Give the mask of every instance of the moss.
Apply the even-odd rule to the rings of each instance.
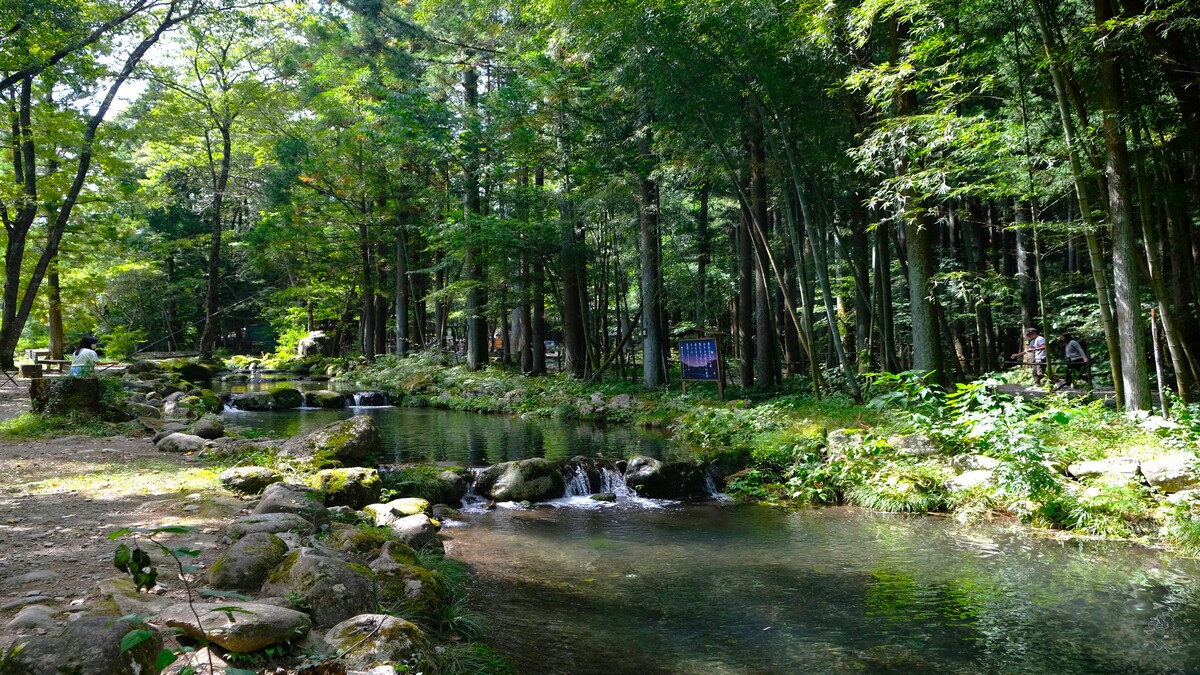
[[[268,574],[267,581],[273,583],[280,583],[287,580],[294,566],[299,559],[300,555],[300,551],[293,551],[278,565]]]
[[[303,403],[303,396],[299,390],[293,387],[282,386],[272,389],[270,392],[271,398],[275,408],[280,409],[290,409],[300,407]]]
[[[347,567],[353,571],[369,579],[375,578],[375,574],[368,566],[355,562],[347,562]]]

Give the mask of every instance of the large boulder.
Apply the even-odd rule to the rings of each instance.
[[[207,440],[199,436],[178,432],[172,432],[157,441],[155,445],[156,449],[161,452],[178,453],[189,453],[198,452],[205,447]]]
[[[415,549],[420,549],[435,541],[437,534],[437,527],[428,515],[424,513],[393,519],[387,525],[390,529],[395,540],[403,543]]]
[[[332,340],[324,331],[311,331],[297,342],[297,355],[301,357],[316,356],[328,356],[332,354],[332,349],[333,345]]]
[[[347,397],[344,393],[326,390],[304,392],[304,402],[306,406],[310,407],[330,409],[340,409],[345,407],[347,401]]]
[[[360,415],[332,423],[307,434],[290,439],[281,447],[280,454],[309,462],[319,468],[329,468],[360,465],[370,454],[381,452],[383,447],[378,428],[370,416]]]
[[[248,592],[254,592],[260,589],[269,574],[287,555],[289,550],[287,544],[275,534],[259,532],[246,535],[235,542],[210,566],[208,577],[210,585],[215,588]]]
[[[375,589],[370,570],[358,565],[347,564],[316,549],[306,547],[294,551],[271,572],[261,591],[265,595],[284,597],[293,592],[304,598],[317,625],[332,625],[356,615],[376,611]]]
[[[559,467],[542,458],[533,458],[524,460],[500,463],[489,467],[480,474],[476,482],[477,493],[499,501],[531,502],[555,499],[563,496],[565,492],[565,483]]]
[[[1128,457],[1114,457],[1101,460],[1084,461],[1070,464],[1068,468],[1069,474],[1076,478],[1083,478],[1099,476],[1109,474],[1122,475],[1128,477],[1135,477],[1139,472],[1139,459]]]
[[[162,638],[156,632],[148,639],[125,651],[120,650],[122,638],[127,634],[142,627],[129,621],[112,617],[82,617],[68,624],[60,635],[28,638],[18,638],[0,661],[0,675],[61,675],[68,673],[75,675],[157,675],[160,671],[155,660],[163,647]]]
[[[704,468],[698,465],[680,462],[665,463],[653,458],[638,456],[628,461],[625,471],[626,485],[642,497],[675,500],[698,499],[710,496],[709,478]]]
[[[219,479],[223,486],[233,491],[245,494],[257,494],[270,485],[282,481],[282,477],[275,471],[266,467],[252,466],[229,468],[220,474]]]
[[[377,555],[387,546],[394,543],[388,530],[381,528],[361,527],[339,523],[332,523],[329,536],[324,545],[338,554],[361,560],[367,560]]]
[[[301,407],[304,401],[302,392],[294,387],[281,386],[271,390],[270,392],[273,404],[273,409],[291,409]]]
[[[1198,459],[1196,455],[1188,452],[1179,452],[1144,461],[1140,463],[1140,471],[1149,484],[1168,494],[1177,492],[1197,486],[1200,482],[1200,473],[1197,469]]]
[[[241,410],[250,411],[266,411],[275,409],[275,402],[270,392],[256,391],[236,394],[231,398],[230,403],[235,407]]]
[[[219,420],[207,418],[202,418],[193,425],[192,434],[206,440],[213,440],[225,436],[225,428],[223,423]]]
[[[320,470],[309,482],[312,487],[324,493],[326,506],[345,506],[355,509],[360,509],[379,500],[383,485],[377,470],[372,468],[337,468]]]
[[[341,660],[348,670],[366,670],[378,663],[404,663],[427,647],[427,639],[419,627],[408,621],[383,614],[365,614],[350,618],[332,627],[325,636],[326,643],[343,655]]]
[[[288,513],[300,516],[317,525],[328,522],[329,515],[324,503],[324,495],[318,491],[308,487],[284,482],[270,484],[265,490],[261,500],[251,513],[258,515],[276,513]]]
[[[314,531],[314,524],[299,514],[284,512],[245,516],[237,519],[227,525],[225,529],[226,536],[235,541],[255,532],[276,534],[288,532],[310,533]]]
[[[414,515],[430,513],[430,503],[425,499],[409,497],[394,500],[385,504],[370,504],[362,509],[373,519],[375,525],[381,527],[389,527],[401,518]]]
[[[180,629],[192,638],[205,639],[231,652],[245,653],[259,650],[302,637],[311,629],[312,623],[308,615],[302,612],[272,604],[256,602],[225,602],[221,603],[181,603],[174,605],[163,612],[160,618],[166,625]]]
[[[409,466],[405,467],[390,467],[380,474],[385,486],[399,497],[415,497],[425,499],[434,504],[440,503],[453,505],[459,503],[468,490],[468,485],[463,476],[452,470],[428,466]]]

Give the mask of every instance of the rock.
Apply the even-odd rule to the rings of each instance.
[[[273,452],[272,441],[266,440],[260,440],[256,441],[232,438],[226,436],[209,441],[201,452],[202,456],[226,459],[237,459],[251,453],[260,451],[267,452]]]
[[[140,402],[131,401],[124,403],[125,410],[134,417],[139,419],[145,417],[153,419],[161,418],[162,412],[155,406]]]
[[[293,513],[267,513],[269,514],[252,515],[238,518],[225,527],[225,533],[230,539],[238,540],[252,533],[259,532],[278,534],[286,532],[293,532],[311,533],[314,529],[314,524],[301,516]]]
[[[54,583],[61,579],[61,575],[49,570],[35,570],[27,573],[4,579],[0,586],[4,588],[9,588],[38,583]]]
[[[443,521],[460,518],[461,514],[458,510],[444,504],[436,504],[431,507],[431,518],[438,521]]]
[[[164,437],[156,443],[156,449],[161,452],[180,453],[189,453],[196,452],[204,448],[207,441],[199,436],[192,435],[179,432],[173,432]]]
[[[372,407],[387,406],[391,405],[391,401],[385,392],[377,391],[362,391],[354,393],[352,402],[354,406]]]
[[[264,467],[250,466],[231,468],[221,473],[219,478],[222,485],[233,491],[245,494],[257,494],[270,485],[282,481],[282,477],[272,469]]]
[[[708,477],[703,467],[685,462],[665,463],[642,455],[628,461],[625,475],[626,485],[635,491],[641,497],[678,500],[703,498],[709,496]]]
[[[341,658],[347,669],[367,669],[380,662],[403,663],[426,648],[427,640],[420,628],[406,620],[382,614],[363,614],[348,619],[332,627],[325,636],[325,640],[335,649],[346,654]]]
[[[224,424],[218,420],[214,420],[209,418],[202,418],[193,425],[192,434],[206,440],[213,440],[223,437],[225,434]]]
[[[437,477],[442,486],[437,501],[439,503],[452,505],[459,504],[468,491],[468,486],[466,480],[456,472],[447,470],[439,473]]]
[[[336,523],[331,526],[331,533],[325,544],[333,551],[358,559],[366,560],[378,554],[387,544],[392,543],[389,534],[386,530],[371,528],[366,529],[351,525]]]
[[[109,599],[122,616],[135,615],[149,616],[156,615],[171,603],[165,599],[156,595],[138,592],[132,580],[127,577],[116,577],[99,581],[98,588],[100,595]]]
[[[948,480],[945,485],[951,490],[955,492],[962,491],[982,486],[991,483],[995,473],[989,469],[979,469],[977,470],[968,470]]]
[[[1167,503],[1174,505],[1186,504],[1195,501],[1200,501],[1200,489],[1187,489],[1169,494],[1166,499]]]
[[[297,355],[301,357],[314,356],[327,356],[332,354],[332,344],[331,340],[324,331],[311,331],[297,342]]]
[[[235,407],[241,410],[252,411],[266,411],[275,409],[275,402],[270,392],[256,391],[236,394],[231,398],[230,403]]]
[[[1139,474],[1139,462],[1136,458],[1122,457],[1115,457],[1102,460],[1083,461],[1069,465],[1068,470],[1070,475],[1076,478],[1091,477],[1106,474],[1120,474],[1132,476]]]
[[[319,625],[332,625],[356,615],[375,611],[376,606],[374,585],[369,570],[359,565],[351,565],[327,555],[316,549],[306,547],[294,551],[277,567],[271,573],[261,592],[266,595],[284,596],[290,593],[297,593],[305,598],[314,621]]]
[[[155,660],[163,647],[162,637],[156,632],[152,632],[150,638],[125,651],[121,651],[121,640],[128,633],[140,627],[132,622],[114,617],[82,617],[69,623],[59,636],[15,640],[0,664],[0,675],[128,675],[157,675],[160,671]]]
[[[318,390],[304,393],[305,406],[329,409],[339,409],[345,407],[347,400],[347,396],[343,393],[327,390]]]
[[[609,399],[608,406],[613,409],[626,410],[633,408],[633,402],[631,397],[627,394],[619,394]]]
[[[848,449],[861,446],[864,441],[864,434],[861,432],[853,432],[843,429],[835,429],[828,432],[826,439],[826,448],[829,453],[837,453],[846,451]]]
[[[362,509],[371,516],[376,526],[386,527],[403,517],[420,514],[428,514],[430,510],[430,504],[427,500],[419,498],[402,498],[383,504],[370,504]]]
[[[940,450],[929,437],[921,434],[913,434],[911,435],[894,435],[888,438],[888,444],[900,454],[914,456],[929,456],[939,454]]]
[[[615,493],[609,492],[604,492],[600,493],[596,493],[589,495],[589,499],[599,502],[613,502],[617,501],[617,497]]]
[[[391,542],[369,566],[374,573],[381,605],[388,613],[409,616],[415,613],[428,617],[436,617],[444,605],[444,589],[441,577],[430,570],[415,565],[415,555],[410,547]]]
[[[330,506],[346,506],[356,510],[379,501],[383,486],[377,470],[370,468],[338,468],[322,470],[312,477],[310,485],[325,494],[325,505]]]
[[[1200,475],[1197,471],[1197,457],[1193,453],[1185,452],[1177,452],[1161,457],[1141,462],[1140,471],[1149,484],[1168,494],[1196,487],[1200,482]]]
[[[282,482],[278,482],[270,485],[265,489],[261,500],[251,513],[255,515],[275,513],[289,513],[298,515],[317,525],[328,522],[329,516],[324,504],[324,496],[320,492],[309,487]]]
[[[302,612],[270,604],[253,602],[227,602],[223,603],[180,603],[172,606],[163,612],[160,618],[166,625],[182,629],[187,635],[199,639],[205,639],[227,650],[238,653],[252,652],[300,637],[308,633],[312,625],[310,618]],[[200,620],[197,624],[196,613]]]
[[[333,423],[302,436],[295,437],[285,442],[279,454],[309,462],[318,468],[332,468],[342,466],[355,466],[361,464],[370,454],[382,452],[382,441],[374,421],[370,416],[360,415]]]
[[[401,518],[392,522],[389,526],[395,539],[415,549],[420,549],[436,541],[437,527],[425,513]]]
[[[303,395],[297,388],[284,386],[273,389],[270,393],[273,405],[273,409],[291,409],[303,406]]]
[[[953,467],[960,472],[979,470],[991,470],[999,466],[999,461],[993,458],[982,455],[974,454],[969,455],[957,455],[952,458],[950,462]]]
[[[543,458],[532,458],[526,460],[506,462],[494,465],[483,471],[476,480],[476,489],[478,493],[498,501],[532,502],[549,500],[561,497],[565,494],[565,483],[560,469]]]
[[[13,619],[5,625],[6,630],[18,631],[35,630],[39,628],[47,630],[57,630],[58,626],[53,617],[54,612],[51,608],[41,604],[27,606],[20,610]]]
[[[254,592],[261,588],[270,571],[278,565],[287,556],[289,548],[285,542],[274,534],[261,532],[248,534],[239,539],[225,551],[210,567],[208,577],[210,585],[215,588],[249,592]]]

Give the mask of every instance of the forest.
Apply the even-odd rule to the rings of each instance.
[[[145,350],[289,354],[312,331],[324,331],[327,356],[365,359],[435,349],[456,350],[472,370],[499,361],[532,376],[557,366],[579,380],[623,372],[651,390],[666,383],[676,336],[720,336],[737,385],[770,392],[790,377],[815,392],[842,391],[860,401],[863,374],[915,370],[947,384],[1015,366],[1024,327],[1078,337],[1121,407],[1147,410],[1155,384],[1170,398],[1194,401],[1200,377],[1199,279],[1196,214],[1200,204],[1200,41],[1195,0],[972,0],[641,0],[396,0],[4,0],[0,23],[0,91],[7,111],[0,189],[5,248],[0,364],[10,370],[24,349],[48,347],[57,359],[81,334],[97,335],[111,359]]]

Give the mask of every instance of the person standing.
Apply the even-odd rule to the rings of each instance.
[[[1033,377],[1035,385],[1040,385],[1045,374],[1046,356],[1046,343],[1045,338],[1041,336],[1035,328],[1026,328],[1024,334],[1027,344],[1027,349],[1013,354],[1011,358],[1015,359],[1027,355],[1031,355]]]
[[[1073,388],[1075,379],[1077,375],[1086,382],[1090,382],[1088,371],[1089,359],[1086,351],[1078,341],[1069,333],[1065,333],[1060,336],[1059,341],[1063,346],[1067,363],[1065,375],[1065,386]]]
[[[75,377],[86,377],[92,375],[99,360],[99,356],[93,348],[98,341],[93,337],[84,336],[75,350],[68,375]]]

